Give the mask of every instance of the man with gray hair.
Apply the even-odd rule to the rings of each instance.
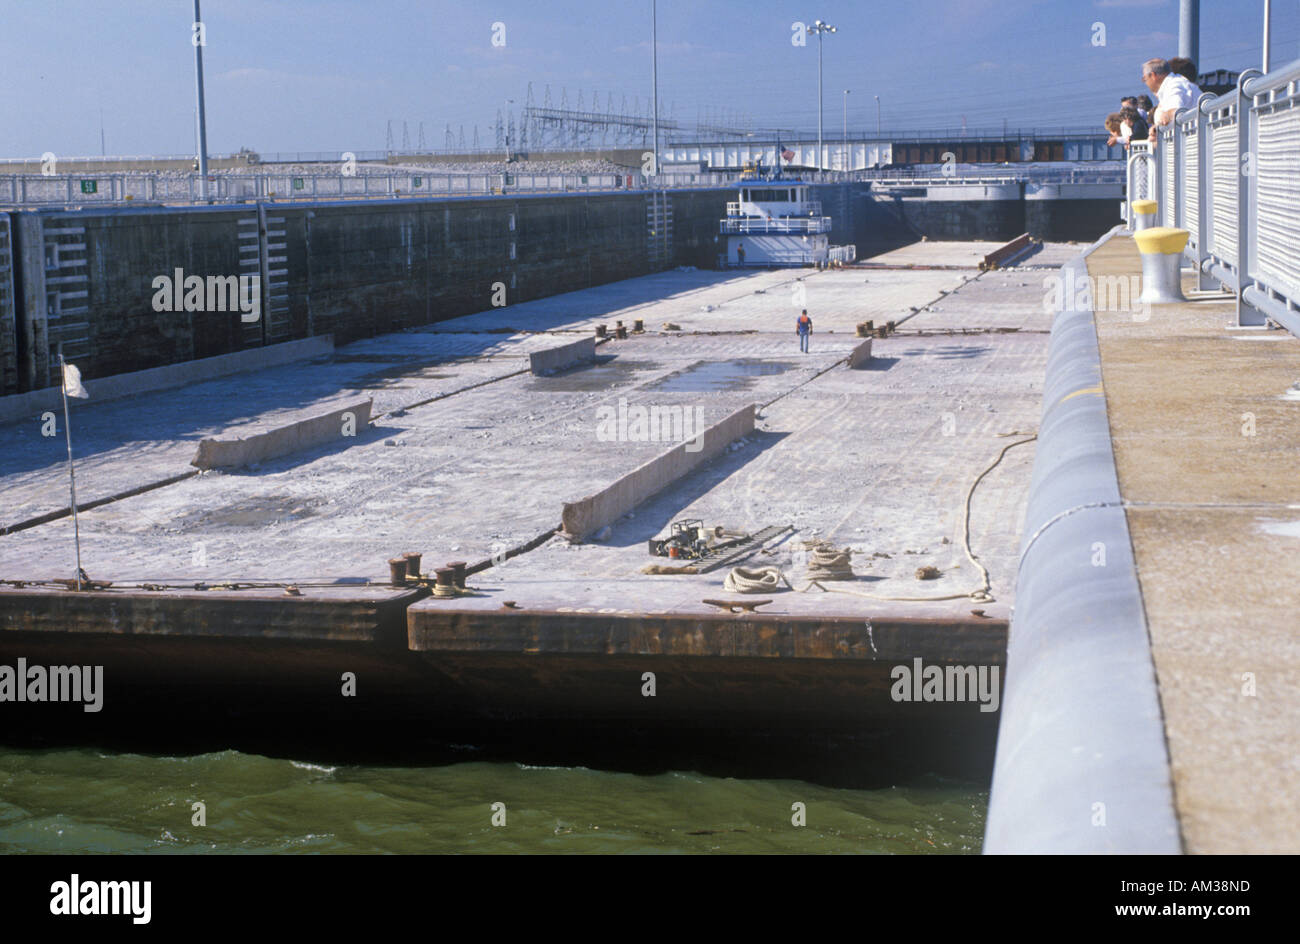
[[[1199,88],[1183,76],[1172,72],[1167,60],[1156,58],[1143,63],[1143,82],[1158,99],[1151,124],[1151,141],[1156,139],[1155,126],[1170,124],[1179,109],[1190,109],[1195,107],[1200,94]]]

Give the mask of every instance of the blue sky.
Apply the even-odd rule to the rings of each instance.
[[[1141,93],[1140,63],[1151,56],[1177,53],[1178,0],[835,0],[784,2],[721,0],[659,0],[660,109],[688,122],[725,109],[750,116],[756,126],[816,129],[817,45],[791,46],[791,22],[821,18],[839,27],[825,42],[825,134],[835,136],[842,128],[842,89],[849,88],[849,129],[874,130],[878,94],[885,129],[975,127],[1097,126],[1122,93]],[[557,104],[563,87],[572,107],[578,95],[646,100],[650,90],[650,0],[433,2],[412,0],[204,0],[209,151],[382,149],[387,119],[407,120],[413,144],[421,120],[429,143],[441,145],[446,124],[469,135],[477,122],[484,144],[491,144],[491,124],[506,98],[521,104],[531,80],[539,105],[547,83]],[[101,108],[110,155],[193,152],[192,0],[0,0],[0,156],[98,154]],[[1202,0],[1201,69],[1259,65],[1263,0]],[[1274,63],[1300,58],[1300,0],[1274,0]],[[1106,46],[1092,45],[1092,23],[1106,24]],[[506,25],[504,48],[491,45],[493,22]]]

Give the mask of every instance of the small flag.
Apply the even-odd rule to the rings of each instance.
[[[89,394],[82,384],[79,370],[74,364],[64,363],[64,392],[69,396],[76,398],[89,398]]]

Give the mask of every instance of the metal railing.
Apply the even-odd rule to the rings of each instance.
[[[802,204],[806,209],[805,216],[814,217],[823,215],[822,206],[821,201],[806,201]],[[726,215],[729,217],[739,217],[743,215],[741,207],[743,205],[738,201],[729,201],[726,205]]]
[[[1132,204],[1136,201],[1150,199],[1153,192],[1154,168],[1154,159],[1146,142],[1135,141],[1131,145],[1126,167],[1126,186],[1123,219],[1131,229],[1135,224],[1135,216]]]
[[[206,201],[200,199],[199,174],[171,172],[84,172],[52,175],[28,174],[0,175],[0,205],[20,207],[118,205],[136,203],[182,204],[208,202],[220,204],[253,201],[489,195],[493,194],[676,189],[706,189],[734,186],[738,175],[721,173],[644,175],[605,173],[595,174],[405,173],[313,174],[269,173],[209,174]]]
[[[830,216],[816,217],[766,218],[735,217],[720,221],[720,232],[724,234],[808,234],[829,233],[832,228],[832,221]]]
[[[1218,284],[1236,294],[1238,326],[1261,326],[1271,319],[1300,337],[1300,64],[1299,60],[1265,75],[1253,69],[1241,73],[1237,90],[1218,97],[1203,94],[1196,108],[1181,110],[1170,124],[1157,128],[1156,159],[1139,168],[1139,155],[1130,156],[1128,220],[1132,226],[1131,201],[1145,194],[1158,194],[1158,219],[1161,225],[1185,228],[1191,233],[1185,255],[1195,265],[1202,290]]]

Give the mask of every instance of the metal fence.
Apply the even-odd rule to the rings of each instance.
[[[1253,68],[1242,73],[1236,90],[1221,96],[1203,95],[1195,108],[1180,111],[1171,123],[1157,129],[1157,148],[1152,160],[1135,149],[1130,157],[1126,220],[1133,225],[1132,201],[1148,196],[1158,201],[1157,218],[1161,225],[1188,229],[1190,236],[1185,256],[1196,267],[1203,290],[1219,284],[1237,295],[1237,324],[1256,327],[1271,319],[1300,337],[1300,64],[1299,60],[1265,75]]]
[[[82,173],[51,175],[0,175],[0,204],[19,206],[120,204],[132,202],[173,204],[206,202],[221,203],[284,199],[374,198],[433,195],[477,195],[526,192],[606,191],[649,188],[650,181],[638,174],[475,174],[471,173],[393,174],[216,174],[208,176],[206,201],[200,200],[200,175],[191,173],[137,172],[133,173]],[[678,182],[673,186],[717,186],[712,181]]]

